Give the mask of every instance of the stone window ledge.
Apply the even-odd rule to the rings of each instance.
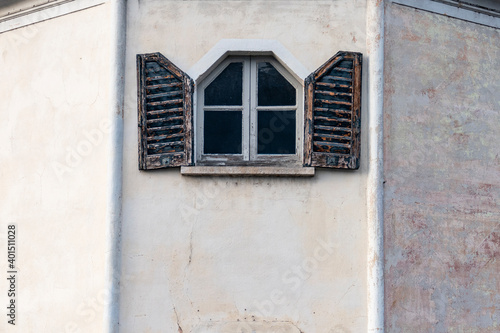
[[[181,174],[185,176],[266,176],[289,177],[311,177],[315,175],[315,167],[273,167],[265,166],[267,167],[257,166],[181,166]]]

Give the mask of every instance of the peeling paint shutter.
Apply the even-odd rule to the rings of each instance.
[[[192,98],[193,82],[188,76],[160,53],[147,54],[137,55],[138,79],[138,115],[139,137],[139,169],[143,170],[192,165]]]
[[[305,82],[305,148],[304,165],[320,167],[350,169],[358,169],[360,153],[360,122],[361,100],[361,76],[362,54],[358,53],[340,51],[322,66],[308,77]]]

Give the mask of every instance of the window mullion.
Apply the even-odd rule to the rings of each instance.
[[[251,73],[250,80],[250,113],[249,117],[250,121],[250,129],[249,127],[250,135],[249,145],[250,149],[250,156],[251,160],[255,160],[257,156],[257,137],[258,133],[257,122],[257,110],[256,112],[257,104],[257,68],[257,63],[255,59],[251,57],[250,60],[251,67],[250,72]]]
[[[251,99],[250,88],[250,80],[251,70],[250,57],[245,57],[244,61],[243,72],[243,99],[242,130],[242,136],[243,134],[242,143],[242,153],[244,161],[249,161],[250,157],[250,153],[249,140],[250,142],[249,134],[250,120],[249,122],[250,104]]]
[[[195,127],[196,125],[195,138],[196,142],[195,149],[196,157],[197,161],[200,160],[204,150],[204,139],[203,135],[204,125],[204,107],[203,109],[205,103],[204,98],[204,87],[198,91],[197,111],[196,118]]]
[[[204,106],[203,109],[205,111],[241,111],[243,110],[243,106]]]

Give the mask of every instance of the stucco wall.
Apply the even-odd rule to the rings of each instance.
[[[104,28],[107,16],[107,5],[97,7],[0,34],[0,143],[0,234],[5,245],[8,224],[17,224],[17,313],[16,326],[7,325],[7,281],[3,270],[0,282],[2,313],[0,332],[101,332],[103,325],[102,321],[105,298],[104,279],[106,172],[107,163],[106,150],[109,126],[106,122],[108,111],[108,81],[109,35]],[[2,257],[7,260],[6,247],[2,247]]]
[[[319,170],[314,178],[200,177],[182,176],[178,170],[139,171],[137,164],[137,119],[135,54],[159,51],[183,70],[188,70],[221,39],[274,39],[284,45],[308,70],[313,71],[339,50],[365,51],[365,1],[132,1],[128,4],[123,214],[123,259],[120,322],[122,332],[236,332],[237,327],[268,332],[271,328],[285,332],[362,332],[366,330],[366,255],[366,151],[362,149],[361,169],[354,172]],[[366,127],[363,123],[362,146],[366,145]]]
[[[500,58],[500,32],[494,29],[396,5],[388,5],[386,15],[385,84],[385,242],[386,264],[385,270],[386,296],[385,303],[387,332],[499,332],[500,326],[500,234],[498,200],[500,196],[500,138],[498,127],[500,120],[499,78]]]

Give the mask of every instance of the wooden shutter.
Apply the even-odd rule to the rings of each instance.
[[[138,115],[139,137],[139,169],[144,170],[192,165],[192,100],[193,82],[188,76],[160,53],[137,55],[138,79]]]
[[[358,53],[340,51],[306,79],[305,84],[305,134],[304,165],[309,166],[350,169],[359,169],[360,160],[360,131],[362,54]]]

